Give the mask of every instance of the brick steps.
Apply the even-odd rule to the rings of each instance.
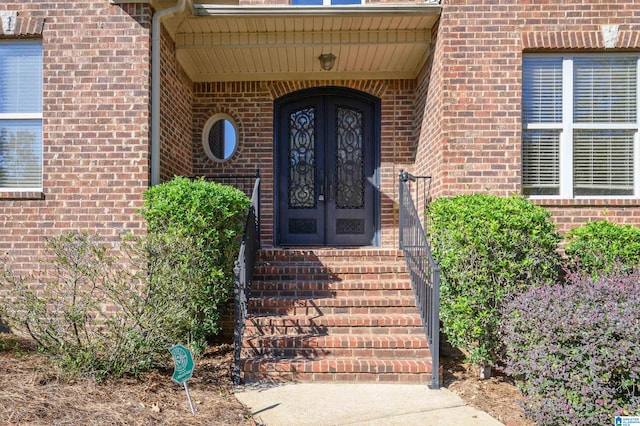
[[[352,295],[341,297],[301,297],[284,295],[283,297],[271,296],[273,297],[252,298],[249,304],[251,311],[257,315],[271,314],[276,315],[310,315],[355,314],[399,314],[416,313],[415,299],[412,295],[406,296],[393,295],[388,297],[372,296],[356,296]]]
[[[393,261],[402,259],[403,255],[401,251],[396,249],[370,248],[346,249],[321,248],[307,249],[287,249],[271,248],[271,249],[261,249],[261,259],[266,262],[270,263],[283,262],[305,262],[307,263],[318,262],[322,264],[327,264],[363,262],[363,260],[370,262]]]
[[[261,250],[255,270],[242,351],[242,369],[245,381],[268,380],[325,381],[376,381],[414,383],[429,383],[431,379],[431,362],[429,350],[404,261],[398,250],[369,248],[355,249],[271,249]]]
[[[348,358],[334,358],[314,360],[295,358],[274,358],[262,357],[249,360],[244,364],[245,381],[272,380],[286,381],[359,382],[387,382],[410,383],[429,383],[431,375],[431,363],[429,359],[405,359],[389,360],[374,358],[364,359]]]
[[[258,298],[267,297],[296,297],[318,298],[366,296],[379,297],[396,296],[413,297],[413,292],[410,283],[406,279],[364,280],[357,280],[351,279],[347,281],[315,280],[299,280],[291,281],[283,280],[261,281],[254,281],[252,289],[252,297]]]
[[[405,276],[406,270],[401,265],[380,263],[382,264],[358,265],[349,264],[345,262],[344,264],[337,264],[331,267],[315,264],[300,264],[296,265],[286,264],[260,264],[255,267],[254,275],[262,276],[264,280],[348,280],[372,280],[401,278]]]
[[[421,330],[422,324],[419,315],[397,314],[368,315],[364,314],[337,314],[335,315],[322,315],[310,316],[306,315],[254,316],[248,319],[245,328],[245,335],[250,336],[269,334],[289,334],[299,332],[306,333],[310,331],[326,333],[349,334],[404,334]]]
[[[326,335],[300,334],[298,335],[268,335],[245,339],[243,350],[244,356],[255,356],[260,355],[273,358],[278,357],[303,357],[309,359],[324,357],[346,357],[369,358],[375,355],[378,359],[419,358],[425,358],[431,356],[425,340],[418,336],[397,335],[377,336],[355,335]]]

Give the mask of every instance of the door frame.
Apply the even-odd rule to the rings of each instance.
[[[374,228],[371,246],[379,246],[381,239],[381,195],[380,186],[381,176],[380,172],[381,156],[381,102],[380,98],[358,90],[339,86],[324,86],[298,90],[282,96],[274,101],[273,125],[274,129],[273,139],[274,157],[274,192],[273,196],[274,208],[274,245],[279,246],[284,244],[280,241],[279,222],[278,218],[281,210],[277,193],[280,176],[279,163],[278,159],[281,154],[281,144],[278,138],[280,133],[280,117],[283,107],[293,102],[306,98],[320,96],[351,98],[368,104],[372,107],[373,115],[372,129],[373,133],[373,154],[374,160],[372,182],[374,195],[372,219]]]

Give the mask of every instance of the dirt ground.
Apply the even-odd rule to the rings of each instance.
[[[213,347],[201,358],[197,360],[193,378],[187,383],[196,411],[195,415],[191,414],[184,388],[171,381],[172,370],[151,371],[138,378],[110,380],[97,383],[90,379],[66,379],[47,363],[46,358],[30,349],[23,342],[18,350],[0,352],[0,425],[164,425],[256,425],[245,408],[234,397],[229,373],[232,359],[232,346],[223,344]],[[511,381],[501,376],[481,381],[477,378],[477,374],[458,358],[443,358],[443,386],[457,394],[469,404],[487,412],[507,425],[535,425],[522,417],[522,410],[515,400],[520,396]]]

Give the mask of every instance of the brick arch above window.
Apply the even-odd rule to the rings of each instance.
[[[623,49],[633,49],[640,48],[640,32],[622,29],[612,28],[616,26],[603,26],[599,29],[584,31],[529,31],[521,33],[522,46],[523,50],[562,49],[606,49],[610,48]]]
[[[40,17],[34,17],[15,11],[0,11],[0,38],[6,37],[29,36],[42,36],[45,19]]]

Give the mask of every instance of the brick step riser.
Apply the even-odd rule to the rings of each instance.
[[[376,337],[368,336],[342,336],[342,337],[303,335],[293,336],[280,336],[276,335],[246,340],[242,343],[244,348],[264,347],[277,348],[309,348],[313,347],[334,348],[342,348],[391,349],[428,349],[428,344],[424,335],[419,336],[405,335],[384,337],[380,336]]]
[[[263,326],[259,327],[251,326],[246,326],[244,335],[244,339],[270,335],[291,335],[308,334],[321,336],[328,335],[355,335],[362,336],[367,335],[374,336],[385,335],[383,336],[394,335],[413,335],[418,336],[424,333],[424,327],[400,326],[387,327],[375,326],[362,327],[350,326],[335,327],[319,326]]]
[[[404,271],[406,272],[406,267],[404,263],[398,262],[387,263],[355,261],[353,262],[346,262],[343,264],[327,264],[303,262],[281,263],[257,263],[254,270],[256,274],[263,273],[270,274],[275,272],[288,273],[323,273],[328,274],[347,273],[371,273],[375,272],[382,273]]]
[[[392,263],[405,261],[401,251],[378,250],[372,251],[361,251],[338,250],[334,251],[327,251],[305,252],[295,251],[293,252],[275,251],[270,252],[264,251],[259,252],[257,264],[284,264],[299,263],[318,264],[325,265],[329,264],[362,263]]]
[[[349,282],[316,280],[308,282],[302,281],[262,281],[255,278],[252,284],[252,291],[268,290],[275,291],[305,291],[331,294],[330,293],[336,291],[378,291],[382,290],[395,291],[403,290],[408,291],[412,291],[410,280],[409,278],[395,281],[391,280],[377,280],[361,282],[353,281]]]
[[[374,357],[378,359],[424,359],[431,356],[429,349],[401,349],[345,348],[336,348],[314,347],[312,348],[259,348],[243,349],[241,357],[245,358],[258,356],[277,357],[298,357],[311,358],[342,357],[369,358]]]
[[[382,306],[306,306],[279,306],[277,307],[266,306],[262,307],[250,307],[251,314],[258,315],[333,315],[339,314],[370,315],[398,314],[401,315],[414,314],[418,313],[416,306],[390,306],[386,307]]]
[[[258,382],[262,381],[277,382],[282,381],[291,382],[295,381],[298,382],[317,383],[321,382],[356,383],[391,383],[414,384],[428,384],[432,382],[431,374],[391,373],[343,373],[339,372],[331,373],[314,373],[280,372],[276,373],[258,372],[244,372],[244,380],[247,382]]]
[[[300,374],[304,373],[339,374],[343,373],[352,375],[365,374],[375,374],[379,375],[390,374],[431,375],[431,363],[423,360],[393,360],[351,359],[331,358],[318,360],[249,358],[241,362],[241,370],[246,373],[253,373]]]
[[[289,263],[303,263],[325,265],[341,264],[358,262],[359,263],[368,263],[383,262],[387,263],[404,262],[404,257],[395,254],[383,253],[372,254],[368,256],[364,254],[355,252],[348,253],[346,252],[338,252],[340,253],[329,254],[325,253],[308,256],[294,254],[290,255],[269,256],[259,255],[256,264]]]
[[[340,281],[346,283],[356,281],[362,281],[366,280],[373,281],[404,280],[410,280],[406,272],[399,271],[397,272],[385,272],[379,273],[357,272],[347,273],[327,274],[322,272],[304,273],[306,272],[294,273],[277,272],[268,274],[258,273],[254,273],[254,281],[289,281],[293,282],[308,281]]]
[[[331,292],[311,292],[304,290],[297,291],[257,290],[253,289],[251,293],[251,300],[256,299],[284,297],[290,298],[309,299],[319,299],[334,298],[338,299],[359,297],[363,298],[376,297],[386,297],[390,298],[407,297],[414,297],[412,290],[339,290]]]
[[[413,315],[395,315],[357,316],[353,315],[321,316],[260,316],[255,316],[251,314],[246,322],[247,327],[252,326],[258,327],[269,326],[291,326],[304,327],[308,326],[319,327],[391,327],[414,326],[422,326],[419,316]]]

